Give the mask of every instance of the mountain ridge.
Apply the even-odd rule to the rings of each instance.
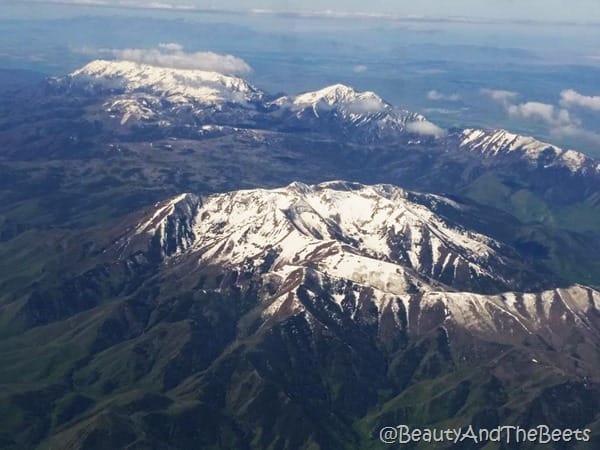
[[[371,91],[358,92],[348,85],[336,84],[314,91],[268,100],[267,95],[241,78],[197,70],[170,69],[124,61],[97,60],[75,71],[64,79],[81,86],[106,86],[125,90],[124,94],[105,104],[105,110],[111,114],[119,113],[121,124],[155,122],[161,126],[169,126],[176,121],[161,117],[159,99],[170,101],[177,112],[181,106],[212,107],[222,110],[227,103],[252,109],[259,108],[259,115],[266,115],[264,120],[252,115],[247,118],[252,122],[258,120],[257,130],[266,124],[268,129],[280,122],[274,129],[291,130],[324,130],[329,128],[330,132],[361,143],[368,144],[383,140],[397,140],[403,135],[442,138],[442,131],[420,114],[396,108]],[[484,153],[487,158],[518,151],[528,163],[540,163],[546,166],[556,165],[572,171],[600,175],[600,163],[582,153],[542,142],[532,137],[513,134],[506,130],[482,130],[465,128],[458,137],[458,149]],[[228,117],[223,124],[211,119],[211,114],[196,112],[196,116],[211,125],[234,125]],[[154,93],[158,97],[144,97],[144,93]],[[427,124],[428,126],[407,126],[407,124]],[[236,133],[235,128],[228,131]]]
[[[441,280],[429,275],[429,266],[420,267],[384,254],[379,226],[406,222],[414,228],[437,225],[441,236],[452,228],[454,245],[476,242],[491,246],[493,241],[436,215],[434,209],[463,208],[458,202],[438,196],[420,198],[428,207],[414,203],[419,194],[389,185],[368,186],[339,180],[311,186],[300,182],[274,189],[253,189],[200,197],[184,193],[132,214],[113,231],[119,238],[93,256],[100,266],[65,282],[62,292],[82,289],[82,309],[75,309],[42,284],[24,313],[39,318],[56,299],[55,315],[50,323],[34,323],[8,341],[0,341],[0,356],[8,355],[38,332],[54,338],[28,351],[41,354],[26,373],[24,393],[0,395],[0,404],[27,413],[26,431],[38,423],[49,423],[36,441],[19,437],[19,442],[70,442],[87,446],[170,445],[175,448],[222,446],[225,438],[236,448],[266,448],[284,432],[295,440],[282,446],[291,450],[303,445],[355,449],[377,441],[376,431],[398,417],[431,426],[451,419],[466,425],[496,410],[493,421],[525,424],[540,402],[554,407],[541,409],[541,421],[553,418],[549,412],[575,405],[585,419],[578,426],[587,425],[599,411],[593,402],[597,395],[597,353],[600,346],[600,292],[584,286],[548,287],[529,292],[473,285],[471,290],[461,290],[461,280]],[[114,281],[112,291],[100,292],[92,303],[88,286],[99,275]],[[284,420],[290,414],[312,433],[295,432]],[[25,400],[31,396],[47,399],[40,411],[33,411]],[[491,260],[495,274],[518,262]],[[50,371],[57,380],[54,386],[35,387]],[[369,223],[352,233],[355,222],[366,210]],[[0,371],[2,378],[22,367],[12,364]],[[57,348],[67,362],[54,368]],[[447,391],[452,398],[450,407],[440,400]],[[286,237],[292,235],[295,243],[287,253]],[[427,415],[411,402],[411,398],[427,407]],[[513,373],[529,377],[526,386]],[[342,440],[332,430],[347,431]],[[299,411],[318,410],[317,417]],[[399,213],[390,217],[386,205]],[[206,417],[217,418],[206,426]],[[472,273],[484,280],[486,273]]]
[[[448,285],[477,285],[479,276],[496,286],[507,286],[508,280],[517,275],[511,267],[519,266],[517,255],[506,249],[499,242],[448,222],[423,205],[410,201],[405,190],[389,185],[366,186],[356,183],[334,181],[312,186],[296,182],[283,188],[272,190],[249,190],[209,196],[200,201],[191,194],[183,194],[162,204],[143,224],[134,226],[135,231],[129,239],[136,241],[142,232],[152,237],[152,243],[159,245],[161,254],[169,254],[169,239],[163,232],[173,223],[185,223],[191,225],[183,231],[183,237],[173,236],[172,242],[189,241],[183,248],[184,253],[200,255],[199,259],[215,263],[223,259],[237,265],[252,259],[257,266],[268,264],[274,269],[298,261],[316,261],[339,254],[341,258],[340,265],[348,265],[343,255],[354,253],[412,269],[432,279],[446,280]],[[182,215],[175,213],[177,202],[199,204]],[[444,202],[453,206],[452,200],[434,197],[433,204]],[[154,223],[158,215],[164,216],[158,224]],[[163,215],[165,209],[170,209],[170,214]]]
[[[214,72],[191,69],[177,69],[165,68],[126,61],[95,60],[70,74],[65,80],[78,85],[123,90],[127,92],[133,92],[147,90],[154,92],[174,103],[191,99],[201,104],[213,105],[223,102],[230,102],[244,104],[261,99],[263,94],[241,78]]]
[[[185,86],[149,87],[94,89],[64,80],[14,100],[10,114],[0,117],[0,185],[5,199],[0,206],[0,385],[0,415],[11,419],[0,424],[0,447],[31,448],[283,449],[377,449],[380,428],[401,423],[432,427],[517,425],[596,428],[600,410],[600,323],[598,281],[598,180],[593,164],[536,143],[488,131],[460,147],[467,136],[454,129],[443,135],[415,134],[396,121],[403,114],[377,96],[338,86],[277,105],[267,93],[249,103],[231,102],[227,85],[215,104],[171,96],[185,91]],[[354,98],[364,111],[352,118]],[[390,126],[385,133],[378,125],[387,116]]]

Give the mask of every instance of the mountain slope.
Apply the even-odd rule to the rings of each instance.
[[[487,209],[481,231],[521,248],[526,257],[537,254],[537,268],[553,272],[555,278],[570,283],[597,284],[600,267],[593,255],[600,246],[600,177],[596,160],[504,131],[471,130],[450,132],[444,137],[416,135],[410,126],[427,124],[420,115],[394,108],[371,92],[361,93],[339,84],[321,90],[274,100],[237,78],[205,72],[166,69],[116,61],[98,61],[80,70],[81,75],[69,76],[14,99],[9,114],[0,117],[0,139],[3,143],[1,171],[6,200],[0,210],[0,238],[7,239],[30,229],[98,225],[104,216],[114,218],[181,192],[214,193],[241,189],[280,186],[298,180],[311,184],[333,179],[347,179],[367,184],[388,183],[456,198],[464,203],[475,202]],[[213,89],[225,91],[207,104],[190,94],[183,102],[169,100],[171,93],[211,88],[213,79],[229,80]],[[239,92],[249,99],[245,104],[227,102]],[[115,90],[100,87],[116,83],[122,87]],[[507,220],[515,224],[509,228],[499,223]]]
[[[374,142],[384,139],[392,139],[407,129],[407,124],[414,122],[421,122],[426,120],[423,116],[403,110],[396,109],[372,92],[357,92],[351,87],[340,84],[336,84],[313,92],[308,92],[292,97],[282,97],[271,103],[279,108],[279,112],[283,117],[283,123],[290,128],[317,130],[329,134],[337,134],[361,142]]]
[[[197,209],[185,208],[186,214],[180,215],[173,206],[169,206],[171,213],[156,225],[156,215],[164,215],[163,208],[152,214],[145,224],[136,227],[132,240],[138,239],[139,232],[150,233],[153,243],[158,243],[161,254],[170,254],[170,239],[188,243],[182,248],[205,264],[243,264],[250,260],[256,266],[275,270],[308,265],[325,266],[350,278],[354,267],[363,266],[372,272],[362,278],[369,280],[386,264],[388,271],[404,272],[406,268],[427,279],[437,280],[457,289],[472,289],[484,291],[534,286],[536,277],[520,264],[518,254],[498,242],[449,222],[421,204],[409,200],[409,193],[389,185],[366,186],[355,183],[331,182],[312,186],[297,182],[278,190],[251,190],[207,197]],[[190,195],[171,200],[167,205],[198,204]],[[443,203],[461,209],[455,202],[439,197],[432,197],[433,205]],[[178,232],[169,222],[194,224]],[[169,237],[165,232],[169,227],[174,231]]]
[[[597,429],[600,412],[600,299],[597,287],[600,271],[599,188],[596,161],[503,131],[451,131],[445,136],[418,136],[407,124],[425,124],[422,117],[396,109],[372,93],[360,93],[341,85],[277,100],[232,77],[104,61],[13,100],[0,118],[0,381],[0,447],[10,448],[347,449],[379,448],[379,428],[404,423],[432,427],[514,424]]]
[[[489,158],[497,157],[500,155],[509,156],[516,153],[523,159],[532,164],[542,165],[546,168],[557,167],[569,169],[573,173],[596,175],[600,174],[600,164],[580,153],[573,150],[564,150],[556,146],[539,141],[531,137],[517,135],[504,130],[487,131],[483,130],[466,129],[462,132],[460,146],[471,151],[476,151]]]
[[[64,448],[230,448],[377,448],[377,429],[400,420],[429,426],[451,420],[460,425],[476,422],[528,424],[530,420],[556,420],[546,409],[533,415],[539,403],[550,405],[549,411],[580,410],[577,428],[592,423],[600,410],[593,400],[599,396],[598,359],[600,352],[600,292],[580,285],[524,293],[508,289],[517,279],[511,270],[527,270],[512,255],[510,247],[444,217],[462,206],[444,197],[409,192],[389,185],[368,186],[339,181],[310,186],[298,182],[282,188],[239,191],[202,197],[183,194],[132,214],[96,243],[96,250],[85,259],[98,265],[66,279],[58,286],[38,283],[34,299],[18,300],[1,310],[3,317],[21,307],[13,322],[42,315],[53,307],[52,321],[33,321],[0,342],[0,380],[7,388],[0,397],[0,410],[17,418],[1,425],[6,441],[17,447]],[[450,278],[435,268],[445,262],[452,269]],[[453,216],[466,218],[470,211],[461,209]],[[526,373],[529,384],[518,381]],[[463,267],[468,276],[457,276]]]
[[[163,68],[126,61],[114,61],[96,60],[70,74],[65,81],[75,86],[87,89],[93,89],[122,92],[130,94],[136,93],[151,92],[172,103],[183,103],[192,101],[204,105],[216,105],[226,103],[246,104],[262,99],[262,93],[240,78],[207,71]]]

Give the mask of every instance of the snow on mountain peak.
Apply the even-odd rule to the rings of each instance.
[[[392,107],[373,92],[358,92],[348,86],[341,84],[336,84],[316,91],[302,94],[295,97],[291,103],[296,107],[323,107],[327,106],[332,107],[337,106],[346,108],[348,112],[359,114],[384,112]]]
[[[426,120],[419,114],[395,108],[372,91],[359,92],[351,87],[341,84],[336,84],[313,92],[309,92],[294,96],[287,96],[279,98],[272,103],[283,111],[292,113],[293,120],[297,121],[299,126],[315,125],[325,122],[330,132],[347,135],[352,134],[357,140],[369,142],[384,138],[392,138],[406,129],[407,123]]]
[[[460,147],[467,148],[473,151],[478,151],[484,154],[494,156],[500,153],[513,152],[521,152],[525,158],[532,162],[537,162],[545,155],[546,166],[552,165],[566,167],[572,172],[579,172],[587,169],[600,173],[600,166],[594,167],[593,161],[582,153],[572,150],[564,150],[554,145],[539,141],[532,137],[519,135],[503,130],[495,130],[491,131],[474,129],[465,129],[460,135]]]
[[[351,279],[362,280],[369,278],[363,272],[374,273],[383,270],[392,278],[409,270],[424,277],[448,282],[458,279],[467,287],[480,282],[503,286],[511,269],[502,255],[502,246],[490,238],[449,223],[427,207],[409,200],[407,191],[390,185],[369,186],[341,181],[335,181],[312,186],[297,182],[285,187],[271,190],[255,189],[212,195],[203,199],[191,217],[185,213],[183,219],[173,219],[173,205],[180,203],[178,198],[164,204],[136,227],[134,235],[149,234],[164,247],[170,242],[184,242],[176,248],[206,264],[242,265],[251,260],[258,268],[268,261],[274,271],[317,265],[326,273]],[[169,235],[177,229],[183,229],[184,239]],[[167,224],[173,223],[186,225],[179,228]]]
[[[127,93],[148,92],[166,99],[174,103],[191,101],[209,105],[225,103],[234,103],[243,104],[262,99],[262,93],[240,78],[225,75],[218,73],[198,70],[178,69],[159,67],[127,61],[118,61],[96,60],[70,74],[69,79],[74,83],[94,88],[125,91]]]
[[[75,71],[62,81],[67,87],[73,86],[89,92],[109,94],[104,106],[111,118],[119,119],[122,126],[146,122],[159,124],[172,123],[173,114],[177,115],[176,122],[190,115],[176,114],[183,108],[187,112],[192,108],[194,118],[201,121],[215,119],[210,115],[215,111],[227,111],[228,106],[237,107],[229,119],[234,123],[240,119],[239,105],[251,114],[263,112],[271,123],[274,118],[282,120],[282,127],[322,131],[362,142],[374,142],[384,139],[395,139],[399,133],[410,129],[410,124],[426,123],[425,118],[419,114],[396,108],[371,91],[361,92],[342,84],[337,84],[295,96],[285,96],[266,103],[264,94],[240,78],[199,70],[166,68],[128,61],[96,60]]]
[[[187,193],[157,204],[137,224],[123,242],[143,251],[142,241],[148,243],[149,254],[157,254],[172,267],[179,265],[187,270],[207,270],[212,274],[232,272],[245,275],[227,278],[241,288],[253,275],[262,279],[260,296],[266,306],[260,315],[264,320],[279,319],[307,311],[307,302],[331,303],[331,312],[346,310],[353,317],[359,310],[370,311],[370,320],[380,320],[386,312],[394,311],[394,321],[403,316],[401,327],[409,326],[425,333],[438,326],[459,324],[469,332],[484,336],[499,333],[508,341],[541,332],[559,320],[567,326],[593,333],[594,324],[587,319],[588,312],[600,308],[600,293],[580,286],[522,294],[512,281],[520,269],[518,262],[502,245],[490,238],[452,223],[413,199],[427,194],[416,194],[391,185],[366,185],[344,181],[332,181],[315,185],[298,182],[276,189],[251,189],[211,195],[202,200]],[[444,199],[435,195],[436,202]]]

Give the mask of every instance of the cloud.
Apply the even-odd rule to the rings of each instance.
[[[176,52],[179,51],[183,51],[184,47],[180,44],[176,43],[159,43],[158,47],[161,49],[168,51],[172,51]]]
[[[432,90],[428,92],[427,97],[429,100],[436,101],[444,101],[455,102],[460,101],[461,98],[460,95],[456,94],[445,95],[436,90]]]
[[[426,120],[421,121],[417,121],[406,123],[406,131],[413,133],[422,135],[431,136],[438,138],[445,136],[447,134],[445,130],[430,122]]]
[[[600,134],[594,132],[583,128],[581,120],[564,108],[558,108],[553,105],[537,102],[528,102],[523,104],[507,105],[507,112],[512,117],[533,120],[547,124],[551,135],[557,138],[576,138],[585,140],[594,143],[600,143]]]
[[[217,72],[232,75],[246,75],[252,72],[252,68],[242,59],[232,55],[223,55],[211,52],[185,52],[179,43],[159,43],[158,48],[142,49],[131,48],[123,49],[91,49],[86,47],[76,50],[81,53],[99,56],[109,56],[117,59],[155,66],[179,69],[192,69]]]
[[[600,142],[600,135],[583,128],[581,120],[572,114],[566,107],[575,105],[589,107],[593,106],[599,97],[585,97],[572,90],[564,91],[561,94],[561,104],[563,108],[556,107],[555,105],[533,101],[517,104],[513,101],[520,95],[512,91],[503,90],[483,89],[479,92],[502,104],[510,117],[518,119],[536,121],[547,126],[551,135],[558,138],[574,137],[586,140],[592,142]]]
[[[600,111],[600,96],[587,96],[583,95],[572,89],[568,89],[561,92],[561,98],[560,103],[562,106],[567,108],[572,107],[578,107],[590,109],[594,111]]]
[[[575,138],[582,139],[591,143],[600,144],[600,134],[589,130],[583,129],[582,127],[574,125],[568,125],[566,126],[558,127],[551,130],[552,135],[558,138]]]
[[[243,60],[232,55],[223,55],[211,52],[200,52],[188,53],[181,50],[177,50],[165,52],[158,49],[124,49],[122,50],[112,50],[111,53],[118,59],[136,62],[155,66],[182,69],[193,69],[217,72],[227,74],[243,75],[252,72],[251,67]]]
[[[514,100],[520,95],[516,92],[505,90],[481,89],[480,92],[485,95],[491,98],[493,100],[505,104]]]
[[[358,73],[363,73],[367,71],[368,69],[369,68],[365,65],[357,65],[353,67],[353,72]]]
[[[556,116],[555,108],[553,105],[537,102],[528,102],[520,104],[507,106],[507,112],[511,117],[538,120],[551,124],[559,120]],[[564,110],[560,110],[568,116],[569,115],[568,111]]]
[[[581,126],[581,121],[575,117],[566,109],[557,108],[553,105],[539,102],[528,102],[520,104],[507,105],[507,112],[511,117],[516,118],[535,120],[548,124],[554,129],[565,128],[573,128]]]
[[[357,98],[352,101],[347,105],[347,109],[349,113],[354,114],[370,114],[382,112],[387,109],[387,105],[381,101],[378,97],[365,97],[363,98]]]
[[[461,113],[460,109],[437,108],[436,108],[425,108],[423,111],[428,114],[432,113],[437,114],[452,115]],[[463,110],[465,109],[464,107]]]

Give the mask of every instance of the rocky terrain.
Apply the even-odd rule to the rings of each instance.
[[[95,61],[67,76],[24,87],[3,96],[0,117],[0,380],[0,448],[315,449],[384,448],[377,438],[380,427],[404,423],[432,427],[514,424],[593,429],[593,441],[565,448],[595,448],[600,427],[600,164],[582,154],[502,130],[442,130],[420,115],[392,106],[375,94],[337,85],[298,95],[271,96],[239,78],[209,72],[166,69],[120,61]]]

